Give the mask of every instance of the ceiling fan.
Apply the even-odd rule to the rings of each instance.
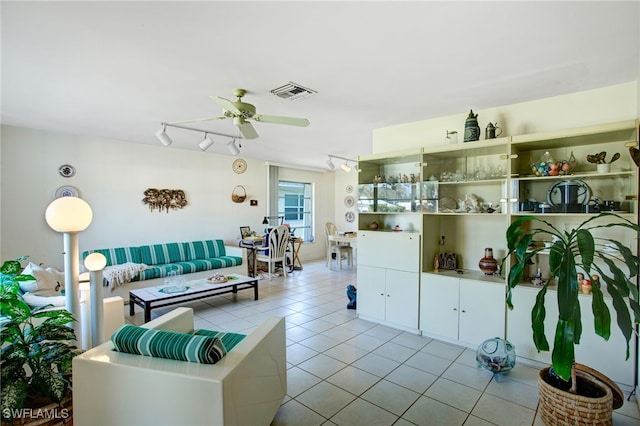
[[[242,101],[242,97],[248,92],[244,89],[237,88],[233,92],[237,98],[235,102],[222,97],[217,97],[211,96],[211,98],[223,108],[223,116],[195,120],[183,121],[178,123],[186,123],[190,122],[232,118],[235,126],[238,127],[244,139],[257,139],[258,135],[255,129],[249,120],[259,122],[290,125],[302,127],[306,127],[310,124],[309,120],[302,118],[298,118],[256,114],[256,106]]]

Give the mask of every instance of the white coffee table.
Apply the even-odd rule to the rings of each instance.
[[[135,312],[135,305],[142,307],[144,311],[144,322],[150,321],[151,317],[151,310],[161,307],[170,306],[186,302],[203,299],[227,293],[236,293],[240,290],[249,289],[254,289],[254,300],[258,300],[258,278],[234,274],[227,276],[228,281],[223,283],[214,283],[204,279],[193,280],[184,282],[184,291],[176,291],[164,285],[144,288],[129,291],[129,305],[130,315],[133,316]]]

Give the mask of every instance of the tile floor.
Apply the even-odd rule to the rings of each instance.
[[[330,271],[322,261],[304,263],[304,271],[296,271],[286,278],[260,279],[260,300],[254,302],[251,291],[240,292],[236,298],[221,296],[190,304],[195,310],[197,318],[196,327],[248,333],[268,315],[286,316],[287,327],[288,393],[271,425],[368,425],[543,425],[536,411],[538,402],[537,375],[538,368],[519,363],[508,375],[498,377],[476,366],[474,350],[401,331],[357,318],[354,310],[347,310],[346,285],[355,283],[355,268]],[[614,426],[640,425],[640,414],[633,395],[622,408],[614,411]],[[128,321],[139,325],[143,320],[142,312],[137,307],[135,316],[129,318],[127,306],[124,313]],[[172,308],[154,310],[152,319]]]

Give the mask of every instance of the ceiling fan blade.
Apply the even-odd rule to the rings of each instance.
[[[252,124],[246,121],[243,121],[238,127],[244,138],[245,139],[256,139],[259,137],[255,129]]]
[[[242,115],[242,112],[229,100],[225,98],[211,96],[212,99],[226,110],[235,115]]]
[[[184,124],[198,122],[204,121],[215,120],[225,119],[228,117],[223,116],[219,116],[217,117],[211,117],[195,119],[179,121],[168,123],[169,124]]]
[[[285,117],[277,116],[263,115],[257,114],[252,117],[253,120],[260,122],[290,125],[302,127],[306,127],[310,124],[309,120],[302,118]]]

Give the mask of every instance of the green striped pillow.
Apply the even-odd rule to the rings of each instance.
[[[214,364],[225,356],[227,350],[219,338],[207,336],[151,329],[125,324],[118,329],[111,337],[116,351],[154,357],[208,364]]]
[[[228,353],[230,351],[247,336],[243,334],[234,333],[230,332],[217,331],[202,329],[197,329],[192,332],[192,334],[206,336],[220,339],[225,348]]]

